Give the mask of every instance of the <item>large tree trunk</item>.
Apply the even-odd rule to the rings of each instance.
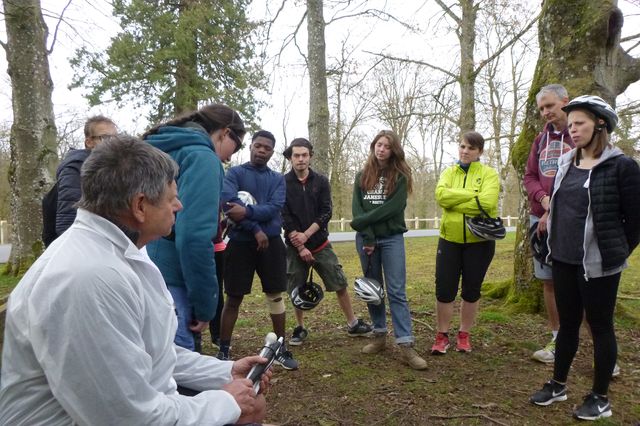
[[[330,173],[328,161],[329,145],[329,118],[327,80],[325,49],[325,37],[324,32],[325,24],[323,16],[323,0],[307,0],[307,9],[308,51],[308,64],[310,87],[310,96],[308,125],[310,142],[314,145],[314,169],[330,177]]]
[[[56,130],[51,99],[53,84],[50,75],[46,46],[47,28],[43,19],[40,2],[36,0],[3,0],[7,38],[5,48],[12,88],[12,106],[14,119],[11,129],[10,142],[11,150],[9,179],[11,187],[12,252],[8,270],[15,274],[21,273],[42,251],[41,237],[42,224],[41,209],[41,198],[53,182],[52,172],[57,161],[56,150]]]
[[[476,121],[475,100],[475,85],[477,72],[474,61],[474,54],[476,33],[475,29],[478,5],[474,5],[474,0],[462,0],[460,4],[462,11],[462,17],[458,31],[461,57],[460,66],[460,80],[459,80],[461,96],[461,101],[459,123],[461,133],[471,130],[475,130]]]
[[[175,95],[173,102],[174,114],[178,115],[198,109],[197,101],[198,63],[197,52],[198,48],[197,43],[197,31],[192,25],[191,21],[187,19],[178,19],[178,24],[183,27],[181,31],[177,32],[177,36],[180,37],[176,42],[182,48],[176,62],[175,83]],[[182,0],[178,7],[178,12],[181,17],[188,15],[190,9],[195,4],[195,0]]]
[[[614,106],[616,96],[624,91],[631,83],[640,79],[640,61],[627,55],[619,45],[622,16],[615,0],[590,1],[544,0],[538,32],[540,51],[535,73],[528,97],[525,123],[513,151],[513,164],[521,181],[531,145],[542,126],[534,97],[543,85],[560,82],[567,88],[571,97],[587,94],[599,95]],[[522,188],[523,195],[519,212],[520,218],[515,247],[515,261],[512,300],[520,305],[523,310],[534,311],[542,307],[540,291],[533,278],[528,239],[529,212],[525,192]]]

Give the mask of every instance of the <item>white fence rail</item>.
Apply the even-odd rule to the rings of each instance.
[[[436,216],[432,218],[420,218],[416,217],[412,218],[405,218],[405,221],[409,229],[439,229],[441,217]],[[329,224],[331,230],[343,232],[352,230],[349,225],[350,220],[352,219],[342,218],[341,219],[331,220]],[[506,216],[501,218],[507,227],[516,226],[518,222],[518,216]]]
[[[10,235],[10,231],[8,222],[5,220],[0,220],[0,244],[9,244]]]

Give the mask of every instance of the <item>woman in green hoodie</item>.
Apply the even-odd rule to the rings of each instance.
[[[479,162],[484,146],[484,139],[479,133],[471,131],[463,135],[459,144],[459,161],[454,165],[444,170],[437,185],[435,194],[437,202],[443,210],[436,261],[437,335],[432,350],[433,355],[445,354],[449,346],[448,332],[454,309],[454,302],[462,278],[460,325],[457,340],[456,351],[467,352],[471,351],[469,332],[476,318],[479,302],[481,285],[495,252],[495,241],[484,240],[474,235],[466,226],[466,218],[478,216],[481,212],[478,205],[492,217],[497,216],[498,197],[500,189],[498,174],[494,169]]]
[[[407,231],[404,216],[408,193],[412,191],[412,176],[398,137],[393,131],[383,130],[376,135],[370,145],[370,153],[364,168],[357,174],[354,184],[352,207],[353,219],[350,226],[356,230],[356,246],[360,259],[363,273],[383,284],[383,276],[390,308],[396,344],[400,347],[403,360],[413,369],[426,369],[427,363],[413,350],[414,339],[409,308],[406,293],[406,275],[405,250],[403,233]],[[385,307],[385,300],[378,304],[367,303],[369,312],[374,328],[372,341],[362,349],[363,353],[371,354],[380,352],[385,349],[387,329]]]

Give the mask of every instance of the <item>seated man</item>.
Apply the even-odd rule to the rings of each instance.
[[[179,169],[170,157],[148,144],[128,136],[116,136],[97,146],[82,166],[82,195],[75,223],[47,249],[29,270],[10,296],[7,311],[0,386],[0,425],[34,424],[149,425],[203,424],[220,425],[236,422],[260,422],[264,417],[266,404],[263,396],[254,394],[251,381],[245,378],[251,366],[267,360],[257,356],[226,363],[176,346],[173,342],[177,325],[173,302],[160,273],[141,248],[150,241],[170,233],[176,213],[183,207],[177,197],[175,178]],[[177,393],[178,385],[196,391],[192,398]],[[268,385],[270,372],[263,376],[262,390]]]

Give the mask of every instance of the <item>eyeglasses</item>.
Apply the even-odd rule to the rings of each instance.
[[[243,148],[243,144],[241,140],[237,134],[230,128],[228,128],[228,134],[234,142],[236,146],[234,150],[234,153],[236,153]]]
[[[91,136],[91,139],[93,139],[100,142],[103,142],[114,136],[115,135],[108,134],[105,134],[101,135]]]

